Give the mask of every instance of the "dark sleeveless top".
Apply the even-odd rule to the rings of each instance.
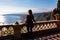
[[[31,27],[34,26],[33,23],[34,17],[32,16],[27,15],[26,20],[26,22],[27,26]]]

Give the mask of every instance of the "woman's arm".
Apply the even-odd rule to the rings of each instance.
[[[34,15],[33,17],[33,21],[36,22],[34,18]]]

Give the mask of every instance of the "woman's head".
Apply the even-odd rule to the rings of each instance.
[[[32,15],[32,10],[30,10],[32,9],[28,10],[29,15]]]

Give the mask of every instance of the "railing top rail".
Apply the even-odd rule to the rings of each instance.
[[[50,20],[48,21],[37,21],[37,23],[47,23],[56,22],[60,22],[60,20]]]
[[[60,20],[51,20],[47,21],[38,21],[35,23],[33,24],[40,24],[43,23],[41,24],[50,23],[55,23],[53,22],[57,23],[55,22],[60,22]],[[3,27],[14,26],[14,25],[0,25],[0,27]],[[27,25],[25,23],[23,24],[19,24],[19,26],[22,26]],[[15,26],[16,26],[17,25],[15,25]]]

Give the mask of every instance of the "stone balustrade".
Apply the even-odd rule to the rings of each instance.
[[[0,37],[5,36],[11,35],[15,35],[16,37],[19,36],[20,38],[20,34],[25,33],[27,33],[26,24],[21,24],[19,25],[0,25]],[[33,32],[45,30],[54,29],[56,28],[58,31],[60,28],[60,20],[51,20],[49,21],[36,21],[38,22],[34,23],[34,27],[32,29]]]

